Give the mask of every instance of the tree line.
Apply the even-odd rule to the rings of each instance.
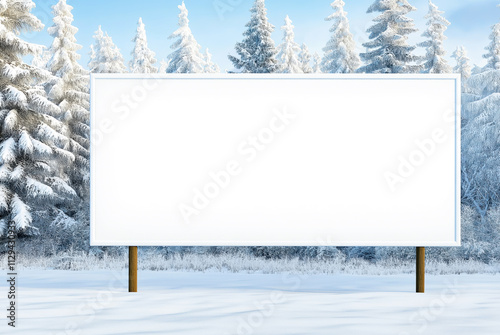
[[[48,48],[22,40],[21,31],[41,31],[44,24],[31,12],[35,5],[32,1],[5,0],[0,2],[0,180],[0,236],[4,235],[8,222],[13,222],[20,235],[38,235],[40,226],[49,225],[66,228],[88,221],[90,173],[89,158],[90,134],[89,73],[219,73],[220,69],[207,49],[203,53],[189,26],[188,11],[184,2],[179,6],[178,29],[170,35],[172,52],[166,59],[158,62],[155,53],[149,48],[144,23],[139,19],[130,61],[126,67],[122,54],[110,36],[99,27],[95,33],[87,70],[79,64],[81,47],[74,36],[78,30],[73,24],[72,7],[62,0],[53,6],[53,24],[47,30],[53,40]],[[457,61],[453,68],[446,60],[445,33],[450,23],[434,3],[429,1],[426,30],[422,34],[423,42],[411,46],[407,38],[418,31],[408,14],[416,10],[407,0],[375,0],[366,12],[377,14],[367,31],[369,40],[361,45],[367,50],[358,55],[343,0],[331,2],[332,14],[325,18],[331,23],[330,37],[322,51],[324,55],[310,54],[307,45],[295,43],[294,26],[289,16],[284,19],[282,42],[276,46],[271,36],[275,28],[268,20],[265,0],[255,0],[241,42],[235,43],[234,54],[227,55],[235,68],[227,72],[263,73],[460,73],[462,78],[462,203],[473,209],[478,216],[476,229],[493,229],[486,224],[489,212],[497,208],[500,202],[500,22],[493,26],[485,55],[487,63],[484,67],[472,67],[465,48],[459,45],[451,56]],[[415,56],[417,46],[425,49],[425,56]],[[25,56],[34,56],[31,65],[24,62]]]

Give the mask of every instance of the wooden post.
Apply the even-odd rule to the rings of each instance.
[[[425,248],[423,247],[417,247],[416,250],[416,292],[419,293],[424,293],[425,289]]]
[[[129,292],[137,292],[137,258],[138,260],[137,251],[137,247],[130,246],[129,249]]]

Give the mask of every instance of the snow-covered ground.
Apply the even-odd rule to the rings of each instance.
[[[407,335],[412,334],[500,334],[500,275],[427,275],[425,294],[414,294],[414,275],[368,276],[336,275],[297,275],[140,271],[139,276],[139,293],[127,293],[127,272],[114,270],[84,271],[63,271],[23,270],[18,275],[18,323],[16,329],[7,326],[5,316],[0,333],[37,335],[50,334],[194,334],[198,335],[259,334],[314,334],[385,334]],[[2,290],[7,291],[3,283]]]

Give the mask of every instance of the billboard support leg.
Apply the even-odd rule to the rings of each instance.
[[[425,247],[417,247],[416,250],[416,292],[419,293],[424,293],[425,289]]]
[[[137,249],[139,248],[130,245],[129,250],[129,292],[137,292],[137,260],[138,258],[137,253],[138,255]]]

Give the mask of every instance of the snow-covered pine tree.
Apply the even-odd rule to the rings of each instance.
[[[112,38],[103,32],[100,25],[94,36],[95,41],[93,46],[91,48],[90,60],[88,66],[90,72],[97,73],[123,73],[127,72],[123,58],[117,46],[113,43]]]
[[[243,41],[236,44],[235,49],[239,57],[229,55],[228,58],[234,64],[235,68],[240,70],[244,73],[273,73],[279,71],[280,66],[276,58],[277,51],[271,36],[275,26],[269,23],[267,16],[267,10],[265,6],[265,0],[255,0],[254,4],[251,10],[251,19],[246,25],[247,29],[243,34],[244,38]]]
[[[212,54],[210,53],[208,48],[207,48],[204,55],[206,64],[205,65],[205,73],[219,73],[220,71],[220,69],[218,65],[212,61]]]
[[[327,17],[325,20],[334,22],[330,29],[331,35],[330,39],[323,49],[324,53],[321,66],[324,73],[353,73],[360,67],[360,60],[355,48],[355,43],[349,27],[349,22],[347,18],[347,14],[344,10],[345,3],[341,0],[336,0],[330,4],[334,11],[334,13]]]
[[[298,54],[301,50],[300,46],[294,41],[294,27],[291,20],[288,15],[285,18],[285,23],[280,29],[283,30],[283,42],[277,48],[278,52],[277,57],[281,62],[280,72],[285,73],[303,73],[302,69],[301,64],[298,58]]]
[[[483,71],[483,67],[480,66],[476,64],[474,64],[472,68],[471,73],[473,75],[480,73]]]
[[[427,24],[428,28],[421,36],[428,38],[428,40],[418,44],[418,46],[426,48],[426,54],[423,59],[423,73],[449,73],[453,71],[444,57],[446,53],[443,43],[446,39],[444,33],[450,24],[443,16],[444,12],[439,10],[437,6],[429,0],[429,10],[425,18],[428,19]]]
[[[129,64],[130,72],[135,73],[156,73],[159,71],[155,66],[156,61],[155,57],[155,53],[148,48],[147,37],[144,23],[142,22],[142,18],[139,18],[137,30],[136,35],[133,40],[135,47],[131,53],[132,59]]]
[[[98,65],[96,60],[97,56],[94,46],[95,45],[90,45],[89,60],[89,61],[87,65],[91,73],[92,68],[96,67]]]
[[[32,86],[33,83],[45,82],[50,76],[50,72],[25,64],[22,57],[42,53],[42,47],[22,40],[18,35],[23,31],[42,30],[43,24],[30,12],[36,5],[31,1],[4,0],[0,4],[0,88],[0,235],[4,234],[7,223],[13,221],[18,232],[32,233],[32,210],[37,209],[46,211],[56,204],[72,200],[76,197],[75,191],[61,178],[56,174],[58,166],[73,163],[75,158],[73,154],[65,149],[69,144],[69,139],[62,134],[69,132],[67,128],[58,118],[63,117],[60,108],[48,100],[42,86]]]
[[[313,70],[310,65],[311,60],[311,56],[307,46],[304,42],[301,46],[301,50],[298,56],[299,58],[299,62],[303,73],[311,73],[314,71]]]
[[[483,72],[471,76],[467,84],[473,94],[464,95],[468,98],[463,109],[462,150],[462,201],[475,209],[484,221],[489,209],[500,205],[500,89],[500,58],[498,52],[500,48],[499,33],[500,23],[492,26],[491,43],[486,49],[488,52],[484,57],[489,61]],[[469,97],[475,95],[475,99]]]
[[[178,39],[172,44],[171,48],[175,50],[168,56],[169,64],[166,73],[204,73],[206,64],[204,57],[200,51],[201,47],[195,39],[189,27],[188,11],[183,1],[178,7],[180,11],[178,23],[179,27],[169,38],[174,39]]]
[[[313,68],[312,66],[313,73],[321,73],[321,58],[317,52],[315,52],[313,56]]]
[[[162,60],[161,59],[159,68],[157,72],[161,74],[166,73],[167,67],[168,69],[169,62],[164,60]]]
[[[467,56],[467,49],[463,46],[458,46],[456,50],[453,52],[452,56],[456,61],[456,65],[453,70],[456,74],[457,73],[461,74],[462,90],[463,94],[467,92],[467,81],[470,77],[472,73],[471,70],[470,60]]]
[[[69,138],[68,149],[75,157],[74,164],[64,166],[62,170],[69,179],[71,185],[78,193],[81,198],[88,201],[90,186],[90,154],[89,150],[90,130],[89,124],[90,120],[89,74],[78,62],[80,55],[76,52],[82,48],[77,42],[75,35],[78,29],[72,25],[73,20],[72,7],[67,4],[65,0],[61,0],[53,6],[54,24],[48,28],[48,32],[54,39],[49,50],[50,59],[47,61],[46,68],[57,78],[46,85],[46,89],[49,93],[48,98],[60,107],[63,114],[62,120],[69,126]]]
[[[369,8],[367,13],[380,12],[382,13],[374,19],[374,25],[367,30],[371,41],[363,44],[369,50],[365,53],[360,54],[361,58],[366,64],[357,71],[364,73],[414,73],[421,71],[421,66],[411,64],[419,59],[412,54],[416,47],[412,46],[407,43],[408,35],[416,31],[413,20],[405,16],[409,13],[416,10],[407,0],[377,0]]]
[[[491,40],[490,44],[486,47],[487,53],[483,57],[487,59],[487,63],[484,68],[485,70],[489,69],[493,69],[500,70],[500,23],[496,23],[492,28],[492,31],[490,35],[490,40]]]

